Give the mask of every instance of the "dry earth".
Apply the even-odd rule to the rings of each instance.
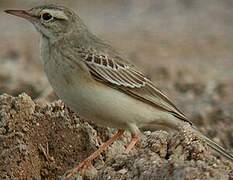
[[[112,135],[112,130],[103,128],[97,127],[82,120],[75,114],[68,109],[61,101],[46,104],[34,102],[28,95],[24,94],[14,97],[5,94],[0,97],[0,179],[59,179],[64,173],[93,152],[100,144]],[[82,176],[86,179],[99,179],[103,180],[114,179],[171,179],[204,179],[220,179],[225,180],[233,178],[233,164],[220,157],[214,156],[202,141],[195,136],[188,126],[180,127],[180,131],[175,133],[168,133],[164,131],[149,132],[145,132],[143,139],[139,145],[129,154],[124,154],[124,145],[129,139],[128,134],[121,140],[115,143],[102,155],[100,159],[94,162],[94,167],[83,172]],[[228,126],[224,126],[224,134],[220,134],[223,132],[223,122],[216,121],[211,127],[212,136],[217,137],[224,136],[224,141],[219,142],[232,146],[232,124]],[[221,113],[228,113],[224,111]]]

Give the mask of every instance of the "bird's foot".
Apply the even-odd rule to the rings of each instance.
[[[62,180],[68,180],[76,175],[78,174],[76,173],[81,173],[79,174],[81,177],[82,180],[84,170],[86,170],[90,168],[91,166],[92,168],[92,160],[88,158],[87,158],[74,168],[65,173],[61,179]]]
[[[130,143],[129,141],[129,145],[128,143],[125,148],[127,149],[125,149],[125,153],[127,153],[128,154],[140,139],[139,135],[135,134],[132,134],[132,137]]]

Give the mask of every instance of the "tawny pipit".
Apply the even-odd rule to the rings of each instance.
[[[135,144],[139,140],[140,128],[148,128],[152,129],[165,128],[177,129],[184,123],[188,123],[193,127],[191,122],[187,118],[161,91],[156,88],[154,84],[135,67],[131,64],[109,45],[91,33],[89,31],[80,18],[74,12],[67,8],[53,5],[44,5],[26,11],[22,10],[8,10],[5,12],[28,19],[41,34],[41,52],[44,65],[45,71],[52,86],[61,99],[75,111],[85,118],[90,119],[101,125],[120,129],[116,135],[108,141],[96,152],[77,167],[72,173],[84,167],[109,145],[123,134],[125,128],[132,133],[132,140],[126,148],[127,153]],[[221,147],[206,137],[195,130],[198,136],[205,140],[209,146],[233,162],[233,156]]]

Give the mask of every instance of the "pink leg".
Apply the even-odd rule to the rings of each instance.
[[[126,145],[126,148],[125,153],[129,153],[136,144],[140,139],[139,135],[133,134],[132,133],[132,137],[130,143]]]
[[[78,172],[86,168],[89,168],[91,165],[92,160],[96,159],[101,153],[107,149],[107,147],[108,147],[114,142],[122,136],[124,132],[125,131],[121,129],[119,130],[118,130],[116,134],[106,142],[100,146],[98,150],[97,150],[91,155],[83,161],[76,167],[69,172],[65,177],[67,179],[73,176]]]

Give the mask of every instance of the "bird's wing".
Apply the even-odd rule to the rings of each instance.
[[[166,111],[172,114],[178,118],[185,121],[189,122],[191,124],[182,112],[176,108],[176,106],[169,100],[167,96],[162,93],[158,88],[156,88],[154,84],[132,65],[122,59],[118,56],[109,57],[106,55],[99,53],[82,49],[79,49],[78,53],[87,66],[92,76],[98,81],[100,81],[114,88],[116,88],[133,97],[150,104],[161,110]]]

